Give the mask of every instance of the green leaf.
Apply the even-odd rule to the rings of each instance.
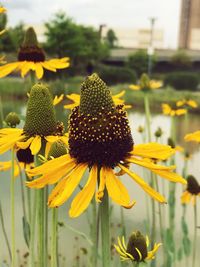
[[[23,216],[22,220],[23,226],[23,232],[25,241],[28,247],[29,247],[30,239],[30,226],[28,222],[24,216]]]

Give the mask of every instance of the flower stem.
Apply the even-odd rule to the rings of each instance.
[[[106,190],[100,207],[101,224],[101,228],[102,246],[102,267],[109,267],[111,266],[110,257],[110,233],[109,229],[110,225],[109,216],[109,203],[108,194]]]
[[[10,259],[11,262],[12,259],[12,255],[10,246],[8,237],[6,231],[4,221],[2,207],[0,202],[0,219],[1,221],[3,234],[5,239],[9,255]]]
[[[145,110],[146,120],[147,134],[148,138],[148,142],[151,142],[151,126],[150,128],[151,120],[151,116],[149,104],[148,94],[146,93],[144,93],[144,102]]]
[[[95,267],[97,266],[98,250],[97,252],[98,247],[98,243],[97,245],[98,239],[97,222],[97,216],[96,203],[95,198],[93,198],[92,205],[93,220],[92,225],[92,240],[93,244],[92,249],[92,266]],[[98,174],[99,176],[99,171]]]
[[[57,231],[58,215],[58,210],[57,208],[53,208],[52,211],[52,228],[51,245],[51,267],[57,267],[58,256],[57,253],[57,247],[58,241],[57,239],[58,235]]]
[[[195,267],[196,253],[197,236],[197,205],[195,202],[194,207],[194,234],[193,249],[193,256],[192,263],[192,267]]]
[[[35,241],[35,229],[36,217],[37,213],[36,215],[37,205],[37,199],[38,193],[35,189],[31,189],[34,190],[33,195],[34,193],[33,198],[33,204],[31,217],[30,224],[30,249],[29,247],[30,255],[30,265],[28,266],[33,267],[35,266],[35,253],[34,249]]]
[[[15,252],[15,192],[14,188],[15,184],[14,169],[14,159],[15,155],[14,150],[13,148],[11,151],[11,162],[12,166],[11,171],[11,181],[10,185],[11,201],[11,242],[12,260],[11,267],[16,267],[15,260],[16,257]]]

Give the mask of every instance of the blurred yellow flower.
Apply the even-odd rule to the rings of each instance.
[[[77,106],[79,106],[80,102],[80,95],[78,94],[69,94],[71,95],[66,95],[66,97],[70,100],[74,102],[71,104],[64,105],[64,108],[67,109],[72,109]],[[124,97],[125,92],[124,90],[122,91],[121,92],[117,94],[112,96],[113,102],[114,100],[115,105],[122,105],[124,104],[124,100],[119,98]],[[133,107],[130,105],[126,105],[126,103],[124,107],[127,109]]]
[[[135,91],[142,90],[147,91],[161,88],[163,84],[163,82],[161,81],[154,80],[150,80],[147,74],[142,74],[142,76],[141,76],[138,84],[133,84],[129,86],[130,89]]]
[[[187,179],[187,188],[183,193],[181,197],[181,200],[182,204],[188,204],[191,200],[195,206],[196,204],[196,200],[197,196],[200,196],[200,186],[198,182],[197,181],[194,176],[190,175],[189,175]]]
[[[64,94],[61,94],[59,97],[56,95],[53,100],[53,105],[55,106],[60,103],[63,99],[64,98]]]
[[[2,66],[0,66],[0,78],[4,77],[15,71],[19,71],[20,72],[22,77],[24,77],[29,71],[33,71],[36,73],[36,77],[39,79],[43,78],[44,73],[44,69],[46,69],[50,71],[55,72],[59,69],[63,69],[69,67],[69,58],[67,57],[56,59],[45,60],[45,55],[43,50],[39,47],[36,34],[33,28],[29,28],[26,33],[24,41],[20,48],[19,52],[18,53],[18,61],[6,64]]]
[[[185,141],[193,141],[200,142],[200,130],[198,131],[196,131],[192,133],[188,134],[184,137]]]
[[[5,9],[2,5],[0,8],[0,13],[5,13],[7,11],[6,8]]]
[[[172,108],[169,104],[163,103],[162,106],[162,110],[164,115],[175,116],[179,116],[183,115],[187,113],[187,109],[172,109]]]
[[[180,100],[176,102],[176,106],[179,107],[187,107],[185,108],[189,107],[193,108],[197,108],[198,106],[197,102],[194,100],[190,99],[186,100],[188,99],[182,99],[184,100]]]
[[[130,261],[128,260],[135,262],[143,262],[147,260],[151,260],[155,258],[155,255],[157,251],[161,245],[161,243],[155,244],[153,250],[149,251],[148,250],[149,244],[149,240],[147,236],[145,237],[138,231],[134,232],[133,232],[129,239],[128,244],[126,245],[124,236],[123,235],[121,241],[119,237],[118,238],[118,245],[114,245],[114,246],[116,250],[119,254],[122,261]]]

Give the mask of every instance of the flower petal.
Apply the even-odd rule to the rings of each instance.
[[[132,172],[121,164],[118,164],[118,166],[128,174],[141,188],[153,198],[158,201],[162,203],[166,203],[166,202],[165,198],[162,195],[157,192],[152,188],[141,178],[136,174]]]
[[[56,207],[62,205],[71,195],[74,191],[78,185],[87,167],[87,165],[85,164],[79,164],[71,173],[60,182],[58,184],[51,193],[49,197],[48,203],[50,207]]]
[[[40,150],[41,148],[41,138],[40,136],[36,136],[36,138],[35,136],[30,146],[30,149],[32,153],[32,155],[36,155]]]
[[[43,77],[44,72],[43,67],[41,63],[35,63],[35,70],[37,78],[40,79]]]
[[[127,208],[131,208],[135,203],[134,201],[132,202],[130,201],[130,197],[126,188],[116,176],[111,168],[107,168],[103,167],[101,171],[102,171],[105,178],[106,187],[108,191],[109,196],[113,199],[112,200],[118,204]]]
[[[164,160],[168,159],[171,156],[175,153],[175,150],[168,145],[164,145],[156,143],[146,143],[148,144],[143,144],[135,145],[133,150],[131,153],[131,154],[142,157],[155,159]]]
[[[71,207],[69,213],[70,217],[77,217],[86,210],[90,203],[94,195],[96,187],[97,179],[97,166],[93,166],[90,172],[89,178],[86,185],[85,186],[77,195],[74,199],[71,205]]]

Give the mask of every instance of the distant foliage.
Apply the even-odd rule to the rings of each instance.
[[[185,89],[193,91],[198,89],[197,88],[199,83],[199,79],[197,74],[188,72],[173,72],[173,73],[166,75],[165,80],[165,85],[169,85],[173,87],[178,90],[185,90]]]
[[[101,65],[96,70],[101,78],[102,79],[109,85],[113,85],[119,83],[135,83],[136,81],[136,73],[132,69],[125,67],[118,67]]]
[[[138,51],[130,55],[129,54],[127,65],[128,63],[128,67],[132,69],[137,73],[138,77],[143,73],[147,73],[148,71],[148,59],[149,57],[146,51],[147,50],[138,50]],[[155,65],[156,59],[154,55],[152,58],[152,68]]]
[[[118,39],[115,33],[112,29],[109,29],[107,32],[105,39],[105,40],[110,48],[112,48],[116,47],[116,42],[117,44]]]
[[[22,22],[18,24],[14,27],[10,27],[8,28],[6,27],[7,23],[7,14],[1,14],[0,19],[0,31],[5,28],[8,30],[1,36],[0,41],[0,50],[5,52],[12,53],[17,51],[23,40],[25,32],[24,25]]]
[[[45,34],[47,38],[45,46],[46,51],[51,54],[61,57],[67,56],[70,57],[73,66],[87,65],[89,61],[93,60],[96,62],[108,56],[109,52],[108,46],[100,41],[99,32],[92,27],[88,27],[76,24],[71,18],[67,17],[65,13],[57,13],[51,21],[45,24],[46,30]]]
[[[185,51],[181,50],[178,51],[173,55],[171,59],[171,63],[178,69],[187,69],[191,67],[192,66],[192,62],[190,57]]]

